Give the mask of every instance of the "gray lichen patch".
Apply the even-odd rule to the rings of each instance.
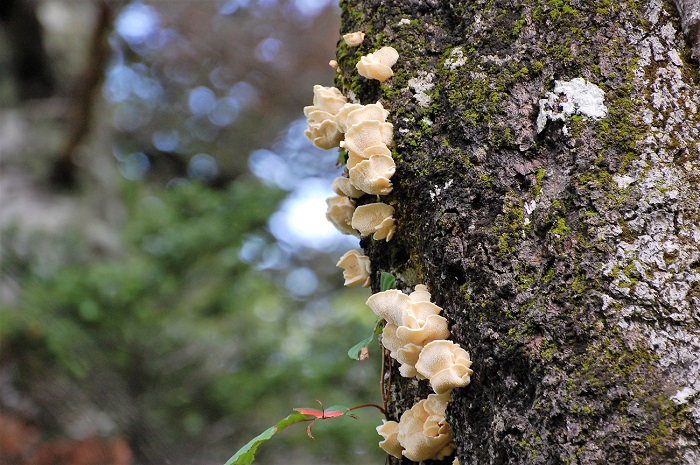
[[[636,143],[636,157],[627,173],[616,178],[618,186],[632,191],[637,200],[635,205],[620,212],[622,216],[617,225],[609,224],[604,229],[617,235],[616,249],[602,269],[604,276],[609,278],[607,294],[603,295],[602,307],[629,338],[643,338],[658,357],[659,369],[667,373],[667,399],[686,409],[697,433],[700,428],[700,298],[700,194],[697,187],[700,170],[700,95],[697,91],[697,85],[679,58],[682,38],[670,22],[661,2],[651,2],[646,14],[653,32],[636,41],[639,59],[632,73],[635,88],[647,90],[640,94],[641,122],[645,125],[643,138]],[[697,464],[700,440],[695,433],[681,434],[681,464]]]

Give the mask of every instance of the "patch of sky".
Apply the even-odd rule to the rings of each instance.
[[[287,289],[293,296],[302,298],[313,294],[316,290],[318,286],[318,279],[314,271],[305,267],[299,267],[301,268],[296,268],[287,274],[285,281],[285,286]]]
[[[143,44],[151,37],[158,32],[160,23],[160,16],[156,9],[140,2],[128,4],[121,12],[116,20],[115,27],[118,34],[130,45],[139,45]]]
[[[297,187],[282,203],[279,210],[273,214],[268,223],[269,229],[278,241],[296,249],[307,247],[313,249],[327,251],[339,250],[357,247],[358,241],[357,237],[341,235],[327,219],[325,215],[327,207],[325,199],[335,195],[330,188],[330,182],[317,178],[310,178],[299,183]]]
[[[230,97],[225,97],[217,100],[213,108],[208,112],[208,119],[214,124],[218,126],[223,127],[230,125],[237,120],[240,113],[240,106],[234,98]]]
[[[188,106],[192,114],[196,116],[202,116],[206,115],[212,111],[216,105],[217,101],[215,93],[207,87],[203,86],[199,86],[190,90],[188,98]]]
[[[232,85],[228,93],[230,97],[237,101],[241,108],[253,106],[259,101],[259,91],[252,85],[244,81],[242,81]]]
[[[249,165],[252,172],[267,184],[274,185],[288,191],[296,188],[300,182],[308,178],[322,178],[330,186],[333,179],[341,174],[342,168],[336,165],[337,152],[322,150],[312,146],[304,134],[307,125],[305,119],[300,119],[291,123],[275,142],[271,148],[258,150],[252,152],[249,159]]]
[[[159,150],[163,152],[172,152],[176,150],[179,144],[179,135],[177,131],[173,130],[169,131],[155,131],[152,135],[152,142],[154,146]]]
[[[291,4],[297,12],[306,17],[314,17],[318,15],[323,9],[332,4],[334,5],[336,4],[335,0],[292,0]]]
[[[193,156],[188,163],[187,172],[188,176],[195,179],[206,181],[214,179],[219,173],[219,169],[216,160],[208,154],[201,153]]]
[[[150,160],[146,155],[140,152],[133,152],[119,159],[119,169],[124,178],[130,180],[139,181],[143,179],[150,166]]]
[[[336,164],[337,152],[318,149],[310,144],[304,134],[307,122],[303,119],[292,122],[269,149],[257,150],[250,154],[249,165],[252,172],[266,183],[290,191],[290,195],[283,201],[279,209],[269,220],[269,229],[278,241],[296,251],[307,248],[324,251],[338,251],[358,247],[358,239],[353,236],[341,235],[325,217],[327,206],[325,202],[327,198],[335,195],[330,187],[333,179],[342,174],[342,167]]]
[[[282,50],[282,42],[278,39],[273,37],[269,37],[262,40],[257,46],[255,50],[255,57],[260,61],[264,63],[270,63],[276,61],[280,57]]]
[[[126,101],[135,97],[147,103],[151,107],[155,107],[158,100],[163,96],[163,89],[160,83],[156,80],[144,75],[148,72],[143,65],[128,66],[121,64],[114,65],[107,71],[107,75],[103,89],[103,94],[111,103],[118,103]]]

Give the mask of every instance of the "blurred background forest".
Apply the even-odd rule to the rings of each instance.
[[[298,407],[317,407],[316,402],[350,405],[379,401],[379,357],[376,348],[365,362],[350,361],[346,350],[371,332],[375,317],[363,304],[370,291],[342,288],[342,271],[334,266],[339,256],[359,242],[335,232],[324,216],[331,180],[340,172],[334,152],[314,149],[304,137],[303,105],[311,105],[313,84],[332,85],[334,71],[328,66],[339,38],[339,11],[333,0],[161,0],[157,1],[1,0],[0,5],[0,464],[222,464],[245,442]],[[302,427],[291,428],[260,449],[259,462],[297,464],[380,463],[384,460],[375,430],[381,415],[363,409],[360,420],[342,418],[315,426],[316,442],[308,439]]]

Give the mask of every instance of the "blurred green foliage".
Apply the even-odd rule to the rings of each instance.
[[[364,336],[373,323],[373,316],[363,304],[365,295],[342,291],[326,297],[332,308],[311,310],[307,303],[287,298],[271,276],[240,260],[240,247],[251,233],[265,237],[264,226],[283,194],[252,179],[242,178],[223,191],[214,191],[195,183],[184,183],[152,194],[141,184],[129,184],[127,195],[130,213],[121,233],[123,244],[120,254],[99,255],[89,250],[77,234],[48,239],[6,228],[2,235],[2,274],[18,284],[14,300],[0,309],[0,363],[17,365],[21,384],[56,375],[77,382],[95,405],[116,423],[116,433],[128,436],[138,456],[149,462],[149,445],[160,444],[164,455],[206,450],[213,460],[225,459],[251,437],[295,407],[316,407],[315,399],[348,405],[377,401],[378,349],[373,346],[374,357],[361,365],[348,359],[346,350]],[[328,463],[381,461],[374,429],[380,417],[362,412],[363,420],[342,419],[318,429],[315,442],[306,438],[302,429],[260,454],[271,460],[287,448],[297,448],[286,457],[313,452]]]

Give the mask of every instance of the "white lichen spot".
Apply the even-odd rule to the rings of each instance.
[[[435,84],[433,84],[434,74],[421,71],[418,76],[408,80],[408,86],[414,90],[414,98],[421,107],[426,108],[430,106],[431,98],[427,93],[434,88]]]
[[[410,25],[410,20],[405,18],[403,18],[396,24],[400,26],[403,25]]]
[[[543,131],[548,121],[565,121],[566,117],[575,114],[597,119],[607,116],[607,108],[604,104],[604,90],[582,78],[576,78],[570,81],[555,81],[554,92],[547,92],[546,98],[539,100],[540,111],[537,120],[537,132],[539,133]],[[562,130],[565,135],[568,131],[565,125]]]
[[[615,175],[614,174],[613,179],[616,183],[619,189],[625,189],[629,187],[635,180],[634,178],[628,175]]]
[[[679,405],[687,403],[689,399],[699,392],[694,389],[687,386],[678,391],[674,395],[669,398]]]
[[[447,69],[454,70],[466,64],[466,58],[464,55],[463,49],[460,47],[456,47],[450,52],[450,56],[445,60],[444,64],[444,68]]]

